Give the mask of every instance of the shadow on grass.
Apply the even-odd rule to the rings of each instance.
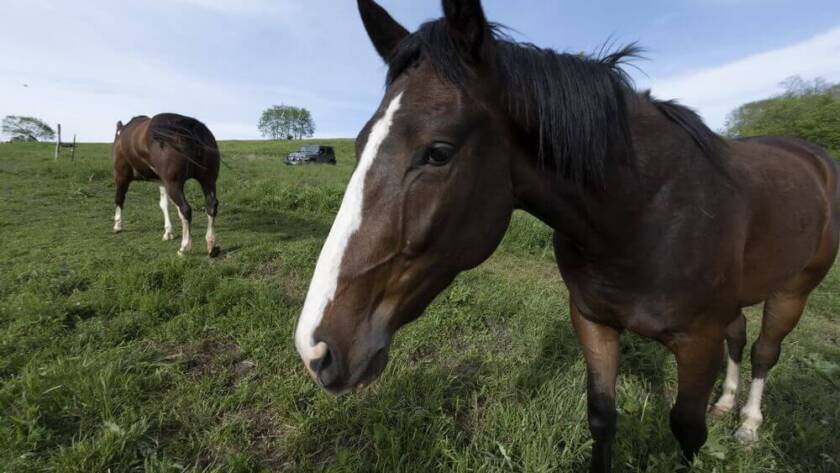
[[[219,220],[222,225],[234,228],[238,231],[245,231],[255,233],[264,233],[278,236],[285,241],[308,239],[325,239],[331,227],[324,222],[313,218],[307,218],[288,213],[272,210],[262,210],[246,207],[237,206],[229,209],[222,209],[219,216]]]
[[[677,445],[675,440],[662,439],[662,419],[667,419],[673,395],[666,391],[666,370],[671,353],[654,341],[626,332],[621,338],[619,384],[636,382],[649,390],[650,396],[641,404],[633,398],[622,398],[621,387],[617,393],[617,403],[619,415],[614,464],[625,464],[624,458],[632,458],[631,462],[643,469],[647,467],[648,457],[676,454]],[[541,387],[552,380],[565,378],[569,367],[583,358],[581,349],[570,323],[565,321],[554,323],[547,328],[540,345],[539,354],[520,375],[517,381],[518,391],[530,399],[538,397]],[[588,459],[581,463],[571,466],[572,471],[585,471],[589,468]]]
[[[539,354],[519,377],[517,385],[521,390],[533,396],[543,384],[564,374],[570,365],[583,358],[581,349],[570,323],[564,321],[551,324],[541,341]],[[664,394],[665,382],[664,371],[669,354],[664,348],[654,342],[626,332],[622,337],[620,349],[620,377],[634,376],[640,378],[651,387],[653,393]]]
[[[814,350],[808,356],[796,359],[788,358],[774,368],[768,379],[762,410],[765,420],[759,432],[759,445],[773,444],[771,448],[778,449],[792,471],[823,473],[832,473],[840,471],[840,437],[836,435],[840,422],[840,408],[837,402],[839,392],[836,387],[820,376],[808,359],[814,357],[829,360],[830,353],[826,350]]]

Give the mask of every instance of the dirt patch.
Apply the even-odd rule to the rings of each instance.
[[[216,339],[212,339],[202,341],[197,344],[190,347],[185,351],[185,369],[191,374],[198,376],[210,374],[217,372],[221,365],[233,364],[239,361],[241,357],[241,347],[235,342]]]
[[[225,380],[226,384],[234,384],[252,373],[257,366],[255,362],[243,358],[241,347],[230,338],[211,338],[183,347],[173,347],[165,351],[171,353],[165,358],[169,361],[181,364],[187,374],[195,378],[210,376],[220,377]]]

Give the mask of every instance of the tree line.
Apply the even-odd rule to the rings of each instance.
[[[827,149],[840,159],[840,84],[831,84],[821,79],[805,80],[798,76],[792,76],[781,83],[783,92],[773,97],[745,104],[739,107],[730,114],[725,125],[724,134],[730,137],[764,135],[782,135],[798,137],[810,141]]]
[[[782,92],[772,97],[744,104],[731,112],[727,119],[723,132],[727,137],[765,135],[782,135],[798,137],[815,143],[826,148],[836,156],[840,155],[840,84],[833,84],[821,79],[805,80],[798,76],[792,76],[781,83]],[[275,139],[300,139],[313,136],[315,129],[315,123],[311,113],[305,108],[286,105],[275,105],[263,111],[259,120],[258,129],[264,137]],[[9,115],[2,120],[2,133],[11,141],[32,141],[53,140],[56,132],[42,120],[34,117]]]

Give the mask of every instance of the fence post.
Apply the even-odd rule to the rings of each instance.
[[[57,136],[55,149],[54,160],[57,160],[59,157],[61,142],[61,124],[57,124]]]
[[[76,142],[76,136],[74,133],[73,142],[73,143],[71,155],[71,161],[73,161],[75,160]]]

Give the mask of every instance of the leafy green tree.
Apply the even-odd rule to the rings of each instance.
[[[743,105],[730,114],[725,125],[725,135],[733,136],[778,135],[795,136],[816,143],[830,150],[836,155],[840,149],[840,84],[832,85],[820,79],[806,81],[795,75],[781,83],[785,91],[777,96]]]
[[[6,116],[2,122],[2,133],[9,137],[10,141],[23,141],[36,142],[40,140],[51,140],[55,138],[55,131],[43,121],[35,117],[21,116]]]
[[[310,112],[306,109],[292,106],[282,105],[275,105],[263,111],[259,122],[258,127],[263,136],[275,139],[281,139],[289,137],[299,139],[313,136],[315,129],[315,124]]]
[[[301,139],[305,137],[310,137],[314,135],[315,127],[314,121],[310,112],[306,109],[301,108],[294,111],[292,123],[292,133],[297,139]]]

